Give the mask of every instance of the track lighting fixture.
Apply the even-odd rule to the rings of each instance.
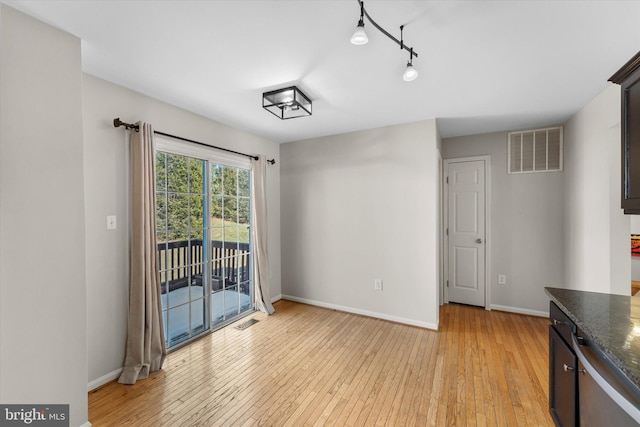
[[[405,45],[403,39],[403,33],[404,25],[400,26],[401,36],[401,40],[397,39],[375,22],[366,11],[363,0],[357,0],[360,6],[361,12],[357,26],[351,38],[351,43],[355,45],[362,45],[368,43],[368,38],[364,30],[364,18],[365,16],[370,23],[381,32],[399,45],[401,50],[402,49],[409,51],[409,60],[403,75],[403,79],[406,81],[412,81],[418,77],[418,71],[413,67],[412,62],[414,55],[417,59],[418,54],[412,50],[414,49]]]

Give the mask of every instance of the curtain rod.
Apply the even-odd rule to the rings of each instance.
[[[201,142],[185,138],[162,132],[154,130],[154,134],[160,135],[177,139],[183,141],[199,145],[224,151],[258,160],[258,156],[248,154],[239,152],[221,147],[211,145]],[[114,118],[113,123],[115,128],[123,126],[127,129],[133,129],[138,131],[139,125],[127,123],[122,121],[118,118]],[[271,165],[275,164],[275,159],[271,159],[266,161]]]

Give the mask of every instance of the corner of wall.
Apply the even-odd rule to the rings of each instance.
[[[565,158],[563,241],[565,264],[565,286],[574,289],[601,292],[609,292],[630,294],[629,219],[621,212],[619,196],[621,170],[620,165],[620,86],[610,85],[567,121],[564,126],[565,132],[564,146]]]
[[[0,244],[0,334],[2,338],[0,349],[0,402],[5,403],[64,403],[70,405],[70,424],[81,425],[87,421],[87,322],[84,209],[81,56],[79,39],[5,5],[0,5],[0,153],[0,233],[2,237]]]

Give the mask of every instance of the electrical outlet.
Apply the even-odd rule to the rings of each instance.
[[[498,284],[503,285],[507,284],[506,283],[506,275],[502,274],[499,274],[498,277]]]
[[[374,279],[374,290],[381,291],[383,290],[382,279]]]
[[[115,214],[110,216],[107,216],[106,219],[107,228],[108,230],[112,230],[117,229],[117,222]]]

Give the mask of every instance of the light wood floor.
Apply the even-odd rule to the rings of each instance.
[[[398,426],[553,426],[548,410],[548,335],[546,319],[450,304],[441,308],[439,333],[432,331],[286,301],[278,301],[275,315],[268,317],[259,312],[253,315],[260,322],[242,331],[229,326],[168,355],[163,370],[132,386],[111,383],[89,394],[89,419],[93,426],[247,426],[258,425],[281,426],[375,426],[379,425]]]

